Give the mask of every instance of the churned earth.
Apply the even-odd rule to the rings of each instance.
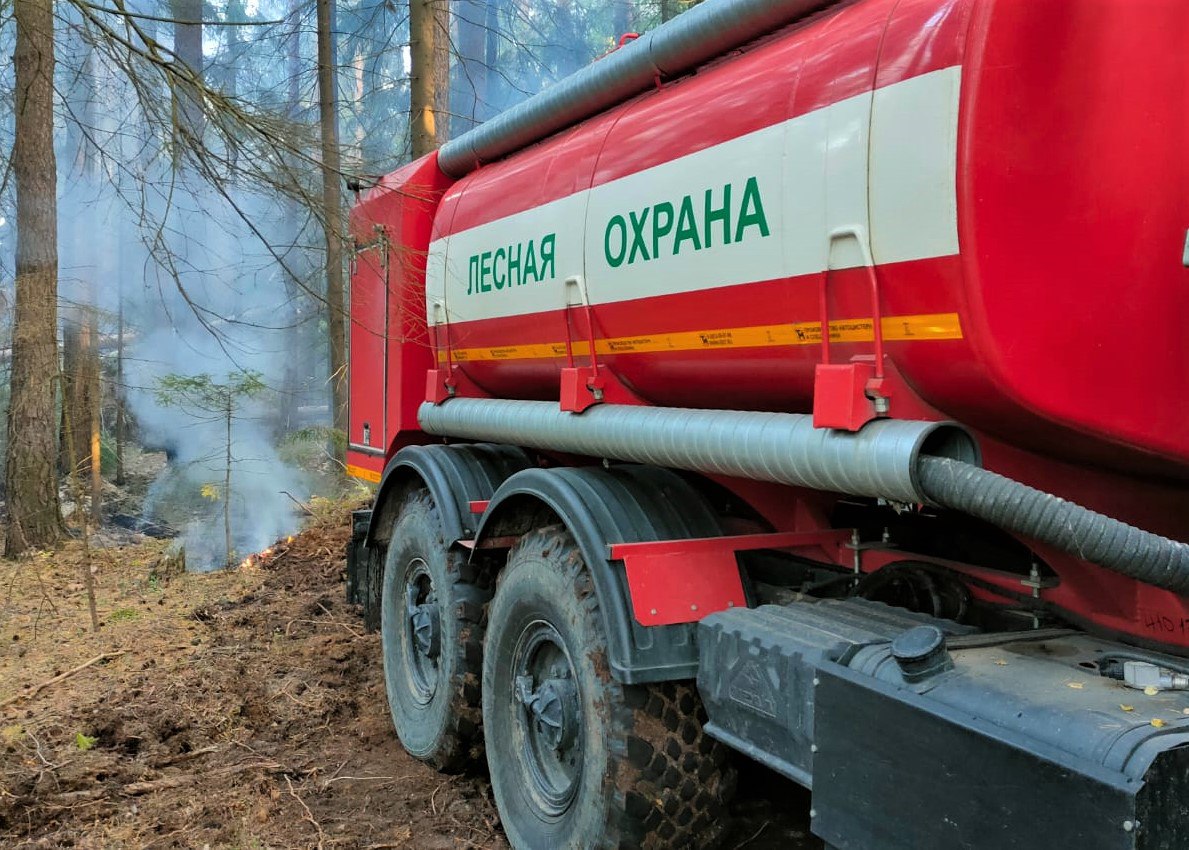
[[[344,551],[350,530],[348,505],[319,502],[304,532],[232,570],[208,574],[172,574],[165,542],[155,541],[87,551],[78,543],[16,563],[0,563],[0,846],[18,848],[180,848],[244,850],[251,848],[507,848],[482,768],[464,776],[444,777],[406,755],[392,733],[385,703],[378,636],[365,633],[356,610],[344,602]],[[729,846],[759,849],[821,847],[807,832],[808,798],[764,769],[744,768]],[[97,583],[98,633],[92,633],[83,576],[88,563]]]

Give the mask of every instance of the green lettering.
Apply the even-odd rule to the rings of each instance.
[[[653,257],[660,257],[660,242],[662,237],[667,235],[672,231],[674,219],[674,208],[672,204],[667,202],[663,202],[653,207],[652,250]]]
[[[709,189],[705,191],[704,212],[704,222],[705,248],[713,247],[713,225],[717,222],[721,222],[722,232],[722,241],[725,246],[731,244],[731,200],[732,188],[728,183],[724,188],[722,207],[713,207],[713,190]]]
[[[479,259],[478,255],[470,256],[468,272],[468,284],[467,295],[477,292],[477,283],[479,263]]]
[[[644,238],[644,228],[649,216],[650,208],[646,207],[638,218],[635,212],[630,212],[629,215],[633,231],[633,239],[628,258],[628,265],[634,264],[638,252],[642,256],[643,261],[651,260]]]
[[[495,251],[492,266],[492,270],[493,282],[497,290],[502,289],[507,281],[507,275],[501,276],[499,272],[499,264],[503,256],[506,265],[507,249],[501,247]]]
[[[539,277],[537,265],[535,243],[530,240],[527,244],[523,273],[523,278],[522,283],[528,284],[531,278],[532,282],[539,282],[541,278]]]
[[[548,234],[541,239],[541,279],[544,279],[547,274],[550,281],[556,277],[554,259],[556,238],[554,234]]]
[[[491,292],[491,285],[488,280],[491,276],[491,258],[492,254],[489,250],[481,255],[480,266],[480,292]]]
[[[763,206],[757,178],[752,176],[746,183],[735,235],[735,242],[742,241],[748,227],[757,226],[762,237],[768,237],[770,233]]]
[[[610,268],[618,268],[623,264],[627,251],[627,224],[622,216],[616,215],[610,219],[605,230],[604,241],[605,258]],[[618,246],[617,250],[612,250],[612,234],[618,230]]]
[[[691,241],[695,251],[701,250],[702,245],[698,230],[691,196],[687,195],[683,199],[678,219],[677,228],[673,249],[673,255],[679,255],[684,242]]]
[[[515,285],[520,285],[521,281],[521,265],[523,249],[522,244],[515,244],[515,254],[513,254],[513,249],[509,246],[508,253],[508,276],[507,285],[510,289],[514,284],[513,277],[513,272],[515,272]]]

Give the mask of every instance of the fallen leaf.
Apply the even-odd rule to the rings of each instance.
[[[1150,696],[1154,696],[1159,693],[1159,689],[1153,686],[1149,686],[1144,689],[1144,694]]]
[[[1164,720],[1157,718],[1153,718],[1150,722],[1153,727],[1160,728],[1164,727],[1166,725]]]
[[[1084,684],[1080,682],[1068,682],[1067,685],[1069,688],[1076,689],[1084,689]]]
[[[1126,712],[1130,712],[1134,711],[1134,707],[1130,705],[1120,704],[1120,709]]]
[[[994,662],[994,663],[999,666],[1007,666],[1007,661],[1005,660],[999,659]]]

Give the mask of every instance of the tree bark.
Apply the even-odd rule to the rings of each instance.
[[[100,440],[101,383],[98,343],[97,278],[112,265],[105,261],[105,252],[119,249],[95,239],[102,226],[102,214],[98,203],[92,203],[74,217],[75,256],[80,260],[77,289],[63,310],[62,420],[64,433],[60,443],[63,473],[88,476],[90,483],[91,514],[97,524],[101,521],[102,495]],[[98,106],[100,96],[100,68],[95,50],[83,41],[81,79],[73,87],[83,102],[74,106],[84,117],[84,127],[74,129],[77,136],[76,170],[84,191],[96,192],[103,176],[97,144],[103,119]],[[65,428],[73,429],[69,440],[65,439]]]
[[[12,162],[17,206],[16,291],[5,479],[8,501],[5,552],[10,558],[32,547],[49,547],[60,539],[61,521],[56,472],[55,377],[58,373],[57,330],[57,246],[56,165],[53,143],[53,105],[54,37],[52,0],[13,0],[16,26],[15,64],[15,138]]]
[[[410,112],[412,155],[415,159],[432,152],[445,141],[448,129],[449,29],[449,7],[446,0],[410,0],[410,46],[411,68]]]
[[[122,279],[121,275],[118,297],[116,368],[115,390],[114,394],[116,409],[115,432],[115,484],[122,487],[125,483],[125,459],[126,425],[124,395],[124,312]]]
[[[613,10],[614,17],[614,21],[613,25],[615,29],[614,35],[617,41],[623,35],[634,30],[635,22],[635,10],[633,0],[617,0]]]
[[[338,141],[335,54],[333,38],[334,0],[317,0],[318,60],[318,73],[323,189],[323,218],[327,245],[326,262],[326,305],[328,320],[330,399],[334,429],[343,435],[347,433],[345,302],[344,291],[342,226],[343,222],[340,156]],[[335,441],[335,455],[342,462],[344,441]]]
[[[223,499],[223,511],[225,542],[225,555],[224,566],[231,566],[233,557],[233,543],[230,518],[231,510],[232,441],[233,399],[232,391],[229,386],[227,393],[225,414],[226,420],[226,440],[225,473]]]
[[[452,130],[454,135],[460,135],[488,118],[488,93],[487,34],[488,0],[454,0],[455,16],[458,33],[458,60],[451,101],[451,107],[454,113]]]
[[[302,206],[292,197],[286,197],[283,204],[287,244],[284,251],[285,265],[283,277],[285,292],[285,327],[283,331],[287,356],[284,363],[280,396],[280,420],[283,434],[295,429],[301,373],[307,360],[301,338],[299,307],[302,297],[300,282],[297,277],[304,223]],[[300,84],[302,67],[300,45],[302,26],[302,14],[299,0],[287,0],[286,13],[293,24],[285,39],[287,91],[287,116],[295,127],[301,123],[301,97]],[[292,164],[295,172],[301,170],[302,164],[293,157]]]
[[[180,23],[174,24],[174,53],[182,75],[190,78],[190,84],[182,83],[174,90],[175,132],[175,144],[199,144],[203,136],[204,119],[200,95],[196,84],[203,79],[203,27],[202,22],[203,0],[170,0],[170,8],[173,18]],[[175,151],[174,160],[176,164],[181,162],[180,149]]]

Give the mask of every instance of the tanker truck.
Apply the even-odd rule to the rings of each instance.
[[[1175,0],[710,0],[366,189],[351,211],[352,257],[349,472],[378,485],[371,510],[360,515],[349,570],[380,626],[388,704],[403,748],[444,772],[485,757],[502,825],[513,848],[711,847],[722,842],[739,759],[752,759],[812,790],[811,830],[832,848],[1180,848],[1189,846],[1189,458],[1184,389],[1189,385],[1189,4]]]

